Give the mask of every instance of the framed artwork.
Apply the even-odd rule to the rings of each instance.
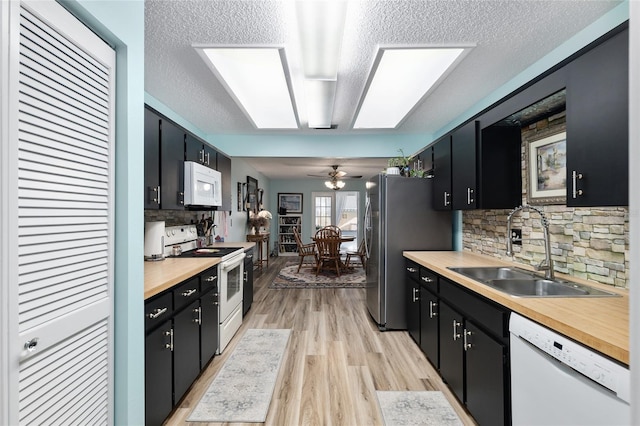
[[[302,214],[302,205],[303,193],[278,193],[278,212],[286,211],[286,214]]]
[[[562,132],[545,138],[529,142],[527,149],[528,157],[528,182],[527,193],[528,203],[533,205],[556,204],[566,204],[566,132]]]
[[[258,213],[258,182],[254,177],[247,176],[246,200],[245,204],[248,214],[251,212]]]

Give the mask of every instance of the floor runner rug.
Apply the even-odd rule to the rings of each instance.
[[[265,422],[278,374],[289,338],[291,330],[287,329],[248,329],[235,348],[187,420],[195,422]]]
[[[455,426],[462,425],[462,423],[444,395],[438,391],[377,391],[376,393],[383,417],[386,426],[414,425]]]
[[[303,264],[299,272],[297,272],[299,261],[288,261],[268,287],[277,289],[286,288],[356,288],[365,287],[366,283],[366,278],[364,270],[360,262],[355,263],[350,262],[351,267],[341,269],[341,275],[338,277],[334,271],[322,271],[316,276],[315,266],[309,263]]]

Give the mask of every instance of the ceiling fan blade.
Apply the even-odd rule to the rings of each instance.
[[[346,174],[347,176],[347,172],[341,171],[336,171],[329,174],[331,175],[340,178],[345,176]]]

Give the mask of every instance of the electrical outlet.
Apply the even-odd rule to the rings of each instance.
[[[512,241],[514,245],[522,245],[522,230],[520,229],[512,229],[511,231],[511,235]]]

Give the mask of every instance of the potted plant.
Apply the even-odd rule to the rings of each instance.
[[[397,150],[401,155],[389,159],[388,162],[387,174],[399,174],[408,177],[409,175],[409,165],[413,157],[411,156],[405,156],[405,155],[402,149]],[[399,170],[396,173],[395,169]]]

